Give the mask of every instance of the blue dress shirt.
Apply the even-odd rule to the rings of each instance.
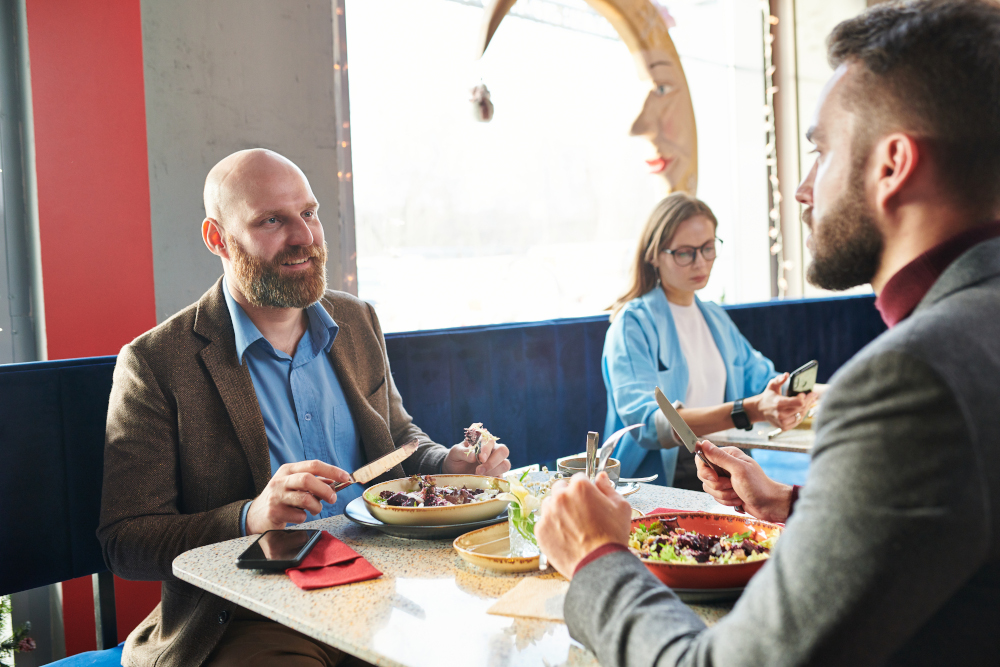
[[[294,357],[274,348],[263,336],[231,294],[224,278],[223,290],[233,323],[238,361],[247,363],[263,418],[268,444],[272,474],[283,464],[315,459],[331,464],[350,473],[366,463],[357,429],[328,354],[339,329],[335,321],[318,302],[306,308],[309,325],[297,346]],[[332,505],[325,503],[319,516],[307,512],[307,521],[340,514],[349,502],[362,494],[361,485],[353,485],[337,493],[337,502]],[[246,535],[246,516],[251,503],[246,503],[241,516],[241,533]]]

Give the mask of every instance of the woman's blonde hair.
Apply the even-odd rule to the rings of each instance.
[[[632,267],[632,283],[630,288],[609,307],[612,321],[626,303],[648,292],[656,286],[658,278],[657,272],[651,263],[660,252],[667,248],[680,224],[693,217],[701,215],[709,219],[717,229],[718,223],[716,217],[707,204],[696,198],[683,192],[675,192],[660,201],[652,212],[643,230]]]

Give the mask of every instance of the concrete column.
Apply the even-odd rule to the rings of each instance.
[[[803,250],[803,238],[800,207],[793,197],[800,179],[799,142],[802,131],[799,125],[797,82],[797,63],[795,25],[795,0],[770,0],[772,15],[778,16],[779,22],[772,31],[775,35],[773,62],[775,66],[774,82],[778,89],[774,99],[775,110],[776,144],[781,199],[780,210],[784,261],[790,266],[783,272],[789,284],[785,296],[791,298],[802,297],[804,287]]]
[[[334,2],[272,2],[268,0],[142,0],[143,45],[152,228],[157,322],[196,301],[223,272],[218,258],[208,253],[199,235],[203,218],[202,189],[206,173],[219,159],[237,150],[258,146],[275,150],[297,163],[308,177],[321,205],[320,214],[329,248],[328,277],[333,289],[353,287],[344,280],[354,248],[343,247],[344,240],[354,240],[353,229],[348,235],[339,216],[336,101],[335,97]]]
[[[31,251],[32,222],[28,215],[29,183],[34,181],[33,171],[26,168],[26,155],[30,137],[26,135],[25,91],[28,77],[24,23],[24,5],[17,0],[3,0],[0,4],[0,304],[0,363],[33,361],[39,359],[32,299],[33,274],[37,271],[36,254]]]

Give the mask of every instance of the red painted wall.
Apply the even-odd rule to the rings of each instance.
[[[27,0],[27,8],[38,191],[38,204],[48,355],[50,359],[116,354],[121,346],[156,324],[149,194],[140,0]],[[95,648],[94,611],[90,577],[63,583],[67,655]],[[119,639],[122,640],[159,601],[160,582],[128,582],[115,578]]]
[[[73,655],[96,648],[96,627],[94,609],[93,591],[91,583],[91,577],[87,576],[67,581],[62,584],[64,632],[67,655]]]
[[[96,624],[95,620],[92,578],[88,576],[62,582],[64,630],[65,643],[68,656],[87,651],[96,649]],[[118,641],[124,641],[128,635],[149,613],[160,602],[161,592],[161,583],[157,581],[129,581],[114,576]]]
[[[27,5],[45,314],[49,359],[116,354],[121,346],[156,324],[149,194],[140,0],[27,0]]]

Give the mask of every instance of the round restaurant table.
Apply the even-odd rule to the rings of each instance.
[[[234,562],[256,536],[240,538],[188,551],[174,559],[173,572],[178,578],[372,663],[384,666],[427,667],[461,663],[464,667],[502,667],[506,665],[566,665],[570,667],[597,666],[596,657],[570,637],[565,623],[486,614],[495,601],[525,578],[563,579],[551,569],[543,573],[503,574],[469,565],[460,559],[449,540],[424,541],[389,537],[373,529],[356,525],[342,515],[302,525],[326,530],[358,552],[384,574],[378,579],[342,586],[308,591],[298,589],[286,575],[238,569]],[[718,505],[708,494],[646,484],[627,500],[643,513],[659,507],[733,514],[733,509]],[[708,625],[714,624],[732,608],[732,603],[689,605]]]

